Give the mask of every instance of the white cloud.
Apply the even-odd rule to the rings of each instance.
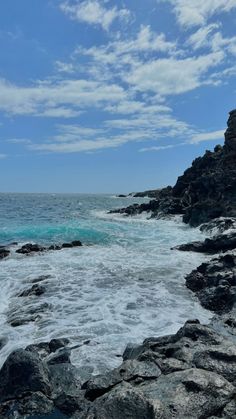
[[[31,140],[26,138],[9,138],[11,139],[7,139],[6,142],[14,144],[31,144]]]
[[[0,160],[3,159],[7,158],[7,155],[2,153],[0,153]]]
[[[224,134],[225,130],[217,130],[217,131],[194,134],[190,139],[189,143],[192,144],[196,144],[200,142],[213,140],[214,141],[219,140],[223,140],[224,138]]]
[[[124,8],[123,9],[119,9],[115,6],[111,8],[106,8],[102,1],[94,0],[86,0],[84,1],[78,1],[75,3],[70,2],[72,1],[67,1],[61,4],[60,7],[63,12],[68,15],[71,19],[76,20],[90,24],[95,25],[99,25],[105,30],[109,30],[110,27],[114,20],[119,19],[123,21],[127,21],[130,17],[130,13],[128,9]]]
[[[188,44],[192,46],[194,50],[196,50],[205,46],[209,45],[209,36],[214,30],[219,28],[220,25],[218,23],[214,23],[204,27],[202,27],[199,29],[189,37],[188,42]]]
[[[171,149],[177,146],[178,145],[168,145],[164,146],[156,146],[144,148],[140,149],[139,152],[143,152],[156,151],[160,151],[168,149]]]
[[[160,1],[167,1],[173,5],[173,9],[176,15],[178,23],[182,26],[187,28],[187,27],[203,25],[207,23],[208,19],[212,16],[224,12],[228,12],[235,8],[236,8],[236,0],[157,0]]]
[[[73,64],[71,63],[67,63],[60,61],[56,61],[55,64],[57,71],[63,73],[71,74],[75,72],[75,69]]]
[[[87,107],[91,106],[96,107],[103,106],[107,103],[112,104],[126,99],[126,94],[123,88],[115,84],[105,84],[94,81],[82,80],[70,80],[38,82],[31,86],[23,87],[12,84],[4,80],[0,80],[0,110],[10,114],[23,115],[29,115],[53,117],[62,117],[66,118],[76,116]]]
[[[193,90],[201,85],[201,84],[210,83],[207,77],[207,73],[210,68],[216,66],[221,63],[224,57],[224,53],[220,51],[206,55],[179,60],[172,58],[157,59],[137,67],[130,74],[126,75],[126,81],[134,85],[137,90],[144,91],[150,91],[155,92],[161,95],[174,95],[184,93]]]

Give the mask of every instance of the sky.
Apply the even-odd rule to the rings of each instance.
[[[124,193],[172,185],[193,160],[207,149],[213,150],[216,144],[223,144],[228,112],[236,107],[236,0],[92,0],[7,0],[0,3],[0,192],[39,192]]]

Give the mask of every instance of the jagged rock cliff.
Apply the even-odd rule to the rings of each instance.
[[[227,217],[236,217],[236,109],[231,112],[227,123],[228,127],[225,133],[225,143],[223,147],[219,145],[215,147],[214,152],[206,151],[205,155],[194,160],[191,167],[186,170],[183,175],[179,177],[174,187],[164,188],[165,194],[159,191],[155,200],[150,201],[150,203],[140,206],[136,205],[118,211],[131,215],[146,211],[152,212],[152,216],[157,217],[167,214],[183,214],[183,221],[193,226],[197,226],[201,224],[222,216]]]

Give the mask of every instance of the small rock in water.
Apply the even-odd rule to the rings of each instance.
[[[19,293],[19,297],[35,296],[39,296],[45,293],[46,290],[45,287],[37,284],[34,284],[30,289],[24,290],[20,295]]]
[[[8,255],[9,257],[10,251],[5,248],[0,248],[0,260],[6,258]]]
[[[28,243],[24,245],[21,248],[16,250],[16,253],[23,254],[29,254],[33,252],[42,252],[46,250],[46,248],[37,244]]]

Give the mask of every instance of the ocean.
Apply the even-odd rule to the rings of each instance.
[[[144,202],[146,199],[128,198],[120,198],[110,195],[55,194],[0,194],[0,244],[19,243],[11,246],[11,255],[0,262],[0,337],[5,339],[6,343],[0,352],[0,366],[4,362],[8,354],[14,349],[60,337],[69,337],[71,346],[79,346],[72,351],[72,362],[80,368],[96,374],[106,371],[120,364],[123,351],[128,343],[141,343],[144,338],[152,336],[159,336],[176,332],[187,319],[197,318],[206,324],[212,315],[200,306],[196,298],[185,286],[185,275],[208,258],[204,255],[170,250],[174,245],[204,238],[204,234],[182,223],[180,217],[175,217],[169,220],[150,220],[148,215],[140,217],[129,217],[106,213],[111,209],[122,207],[137,202]],[[13,251],[26,242],[44,244],[57,244],[81,239],[83,246],[75,248],[21,256]],[[32,286],[32,282],[42,275],[48,277],[40,283],[45,286],[45,293],[40,296],[19,297],[20,293]],[[13,319],[23,320],[23,324],[14,328],[11,324]]]

